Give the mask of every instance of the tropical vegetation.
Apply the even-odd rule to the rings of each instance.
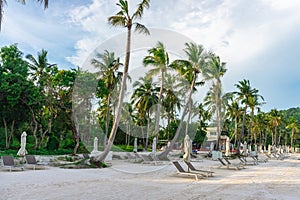
[[[139,33],[149,34],[149,30],[137,21],[142,18],[144,11],[150,7],[150,0],[142,0],[133,13],[129,12],[127,0],[119,0],[117,5],[120,11],[107,19],[111,25],[124,27],[127,32],[125,57],[123,61],[107,50],[97,52],[90,62],[95,68],[97,72],[89,72],[77,67],[66,69],[53,63],[49,63],[47,57],[49,52],[43,49],[35,55],[25,54],[14,44],[0,48],[0,151],[17,151],[20,145],[20,136],[23,131],[27,131],[27,148],[29,152],[53,154],[60,153],[77,154],[91,151],[91,141],[97,136],[100,140],[100,147],[103,153],[93,159],[93,163],[101,163],[115,144],[130,150],[135,138],[139,137],[139,150],[147,150],[154,137],[158,142],[157,148],[162,148],[161,158],[165,158],[174,147],[179,147],[185,135],[189,135],[193,139],[195,146],[200,147],[205,141],[206,128],[210,126],[216,126],[218,135],[227,134],[237,150],[245,140],[248,144],[265,146],[270,145],[287,145],[298,148],[300,144],[299,130],[300,126],[300,108],[292,108],[285,110],[277,110],[276,108],[264,113],[261,108],[267,103],[257,88],[253,88],[249,80],[245,79],[239,81],[235,84],[236,90],[225,93],[222,86],[222,78],[230,68],[215,53],[207,51],[202,45],[190,42],[185,44],[184,53],[181,59],[170,60],[167,46],[160,41],[145,54],[140,60],[148,71],[131,84],[129,80],[130,52],[132,26]],[[132,84],[133,90],[128,101],[124,101],[127,85]],[[202,99],[197,92],[204,85],[208,85],[208,90]],[[0,5],[2,9],[4,0],[2,0]],[[216,150],[221,146],[217,145]]]

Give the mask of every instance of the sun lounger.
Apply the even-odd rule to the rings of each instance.
[[[197,169],[193,166],[191,162],[185,161],[184,161],[188,167],[188,171],[191,172],[195,171],[193,172],[198,172],[202,173],[206,176],[208,177],[213,175],[212,174],[215,172],[210,171]]]
[[[26,162],[26,164],[32,166],[33,166],[34,171],[36,169],[44,169],[46,168],[42,165],[39,165],[36,160],[34,155],[27,155],[25,156]]]
[[[195,178],[197,181],[200,175],[200,178],[203,178],[203,175],[199,173],[195,172],[191,172],[185,171],[179,163],[178,161],[173,161],[173,164],[176,168],[178,170],[177,173],[179,175],[191,176],[195,177]]]
[[[218,158],[218,159],[221,164],[219,167],[220,168],[225,167],[225,169],[233,169],[237,170],[244,169],[244,167],[240,165],[235,165],[231,163],[228,159],[220,158]]]
[[[11,172],[13,168],[17,168],[16,164],[15,166],[14,157],[12,156],[2,156],[3,164],[4,166],[9,167],[10,171]],[[23,170],[23,167],[20,167],[21,170]]]
[[[242,165],[257,165],[258,163],[256,159],[252,156],[250,156],[253,160],[253,162],[247,161],[247,160],[246,156],[238,156],[239,160],[240,160]]]

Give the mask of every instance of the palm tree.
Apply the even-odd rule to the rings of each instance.
[[[240,149],[241,138],[242,140],[244,137],[246,122],[246,118],[247,110],[249,106],[251,99],[252,97],[257,95],[258,91],[257,89],[253,88],[251,88],[250,83],[250,81],[245,79],[243,80],[238,82],[238,84],[235,84],[235,85],[239,91],[233,93],[235,94],[239,97],[236,98],[241,101],[241,104],[244,104],[243,116],[242,123],[241,131],[238,142],[238,153]]]
[[[293,147],[295,134],[296,133],[300,132],[299,131],[297,124],[297,119],[296,121],[295,117],[291,117],[289,120],[289,122],[286,128],[289,129],[291,129],[291,139],[290,137],[291,141],[291,147]]]
[[[178,71],[180,75],[186,79],[190,85],[189,91],[186,99],[186,104],[183,111],[178,127],[174,136],[169,146],[170,147],[167,147],[165,151],[160,154],[159,157],[164,158],[166,158],[169,153],[173,147],[173,146],[177,140],[179,135],[181,131],[184,118],[187,114],[188,108],[190,105],[191,98],[197,84],[203,84],[203,82],[197,82],[198,76],[198,75],[202,70],[204,66],[205,60],[205,52],[203,47],[194,43],[185,43],[186,48],[184,50],[188,57],[188,60],[176,60],[169,66],[171,67]]]
[[[240,117],[242,114],[243,113],[240,107],[239,106],[238,102],[235,100],[234,99],[231,103],[231,104],[228,105],[227,110],[227,111],[226,115],[234,121],[234,131],[233,135],[235,139],[234,142],[234,146],[236,146],[238,138],[238,125]]]
[[[55,64],[49,64],[47,58],[47,54],[48,52],[44,50],[40,51],[42,52],[38,52],[37,58],[30,54],[25,56],[29,61],[29,67],[31,71],[31,73],[30,71],[32,81],[34,81],[37,85],[39,89],[40,95],[43,96],[45,103],[47,106],[42,108],[39,114],[38,119],[40,126],[40,130],[41,138],[39,146],[41,146],[45,137],[46,134],[51,132],[53,116],[54,116],[53,95],[53,87],[51,79],[51,73],[57,70],[57,65]],[[42,122],[44,117],[48,118],[46,120],[48,123],[46,130],[43,130]],[[33,132],[36,142],[34,143],[37,143],[37,137],[36,136]],[[44,104],[40,102],[36,102],[42,104]],[[37,144],[35,144],[35,149],[36,147]]]
[[[175,119],[175,115],[176,109],[179,111],[181,107],[181,104],[179,96],[185,95],[178,92],[180,85],[176,83],[176,79],[178,79],[178,77],[169,75],[167,73],[166,78],[166,82],[164,86],[164,95],[162,100],[162,104],[166,112],[167,118],[167,139],[169,142],[170,131],[170,127],[171,121],[174,121]]]
[[[222,123],[222,118],[221,114],[222,108],[222,103],[221,99],[222,91],[221,77],[223,77],[227,70],[225,67],[226,63],[220,61],[220,57],[210,52],[208,64],[204,71],[203,72],[203,76],[204,76],[206,80],[211,80],[212,82],[212,87],[214,95],[215,111],[216,115],[217,129],[218,138],[217,145],[217,149],[215,150],[219,150],[220,142],[220,138]]]
[[[7,4],[6,0],[0,0],[0,30],[1,32],[1,28],[3,17],[4,9],[3,9],[5,4]],[[43,3],[44,3],[44,9],[48,8],[48,6],[49,0],[37,0],[38,2]],[[21,3],[25,4],[26,2],[26,0],[21,0],[21,1]],[[20,1],[20,0],[17,0],[19,1]]]
[[[112,147],[117,130],[119,124],[122,108],[123,101],[125,93],[126,87],[126,83],[128,75],[130,56],[131,34],[132,26],[135,26],[135,31],[140,33],[149,34],[148,29],[143,25],[139,23],[135,22],[137,20],[141,18],[143,14],[145,9],[149,8],[150,4],[150,0],[142,0],[142,2],[138,4],[136,11],[130,16],[128,2],[127,0],[119,0],[119,3],[115,4],[120,8],[120,11],[115,15],[108,18],[109,23],[114,26],[118,26],[125,27],[127,30],[126,51],[125,56],[124,67],[122,79],[121,88],[119,95],[118,103],[110,136],[108,140],[108,143],[104,150],[102,154],[94,158],[94,162],[97,164],[101,163],[106,157]]]
[[[148,123],[147,124],[147,131],[145,148],[147,150],[150,125],[150,114],[151,114],[150,110],[153,105],[157,104],[158,100],[157,93],[157,89],[155,85],[156,84],[153,84],[152,78],[146,78],[148,77],[144,78],[141,78],[133,84],[133,87],[136,88],[133,93],[131,97],[131,102],[133,105],[135,110],[137,110],[139,120],[140,119],[147,119]]]
[[[272,145],[277,145],[277,128],[281,125],[282,121],[282,117],[278,110],[276,109],[272,109],[269,113],[269,125],[272,131]]]
[[[105,147],[108,134],[110,118],[110,113],[111,113],[110,109],[111,105],[111,95],[117,84],[121,83],[122,72],[117,71],[121,65],[122,65],[119,60],[119,58],[115,58],[115,56],[113,52],[108,52],[106,49],[103,54],[98,54],[95,56],[101,60],[94,59],[93,58],[91,62],[95,67],[100,69],[99,73],[101,78],[104,82],[105,86],[108,90],[108,92],[105,98],[103,98],[107,101],[105,102],[106,108],[105,110],[106,114],[106,121],[105,130],[104,145]]]
[[[257,108],[258,112],[260,111],[259,105],[260,106],[264,104],[258,100],[259,98],[260,97],[263,101],[264,99],[261,95],[255,94],[252,96],[250,96],[249,101],[249,106],[251,111],[250,114],[249,131],[248,138],[248,142],[252,141],[250,139],[252,128],[252,123],[254,115],[255,108]],[[254,134],[255,138],[255,145],[256,143],[256,134]]]
[[[156,137],[157,138],[159,130],[160,115],[160,111],[161,103],[163,92],[165,79],[167,68],[169,65],[169,57],[168,55],[163,44],[164,43],[158,42],[157,46],[148,50],[149,55],[144,58],[143,61],[144,66],[154,66],[154,68],[150,70],[149,71],[147,75],[147,76],[152,77],[156,75],[160,74],[160,89],[158,98],[158,102],[156,114],[155,124],[154,137]]]

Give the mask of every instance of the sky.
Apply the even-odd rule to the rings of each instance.
[[[220,56],[222,62],[226,62],[227,71],[222,80],[224,93],[236,90],[235,84],[244,79],[249,80],[252,87],[259,90],[259,94],[263,96],[266,103],[261,109],[266,112],[274,108],[279,110],[300,106],[300,66],[299,62],[300,52],[300,0],[294,0],[164,0],[151,0],[150,8],[146,10],[140,22],[149,28],[152,33],[148,38],[141,36],[133,42],[133,53],[131,65],[141,65],[133,59],[139,59],[146,55],[146,49],[151,47],[157,41],[163,41],[174,58],[181,57],[183,45],[188,40],[201,44],[206,49],[214,52]],[[4,14],[0,36],[0,47],[17,43],[20,50],[26,54],[31,54],[36,56],[38,51],[44,49],[48,51],[48,58],[50,63],[56,63],[61,68],[67,69],[84,66],[88,57],[99,47],[118,48],[118,55],[122,58],[125,46],[122,42],[115,40],[126,33],[126,29],[111,27],[106,19],[117,12],[116,0],[50,0],[49,8],[44,10],[42,5],[34,1],[28,0],[26,6],[14,0],[9,0],[4,8]],[[130,10],[133,11],[139,0],[129,0]],[[198,92],[204,94],[208,91],[205,87]],[[147,43],[148,39],[153,42]],[[137,69],[136,74],[140,74]]]

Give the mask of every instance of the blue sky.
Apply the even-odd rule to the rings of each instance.
[[[294,0],[202,0],[173,0],[166,1],[152,0],[150,9],[146,11],[142,21],[148,28],[165,29],[174,31],[184,35],[220,56],[222,61],[226,62],[228,71],[223,79],[224,93],[235,90],[234,84],[243,79],[249,79],[252,86],[258,89],[260,93],[265,99],[266,103],[262,109],[268,111],[273,108],[282,109],[293,107],[299,107],[300,91],[300,66],[299,62],[300,48],[300,0]],[[115,5],[116,0],[50,0],[49,8],[45,10],[37,2],[28,0],[25,6],[13,0],[9,0],[4,9],[4,16],[0,38],[0,46],[18,43],[19,48],[26,54],[35,54],[42,49],[46,49],[49,53],[49,62],[56,63],[62,68],[69,68],[82,65],[91,52],[98,46],[124,30],[109,26],[106,20],[109,16],[116,13],[117,9]],[[137,4],[138,0],[130,0],[131,7]],[[206,93],[204,87],[199,93]]]

